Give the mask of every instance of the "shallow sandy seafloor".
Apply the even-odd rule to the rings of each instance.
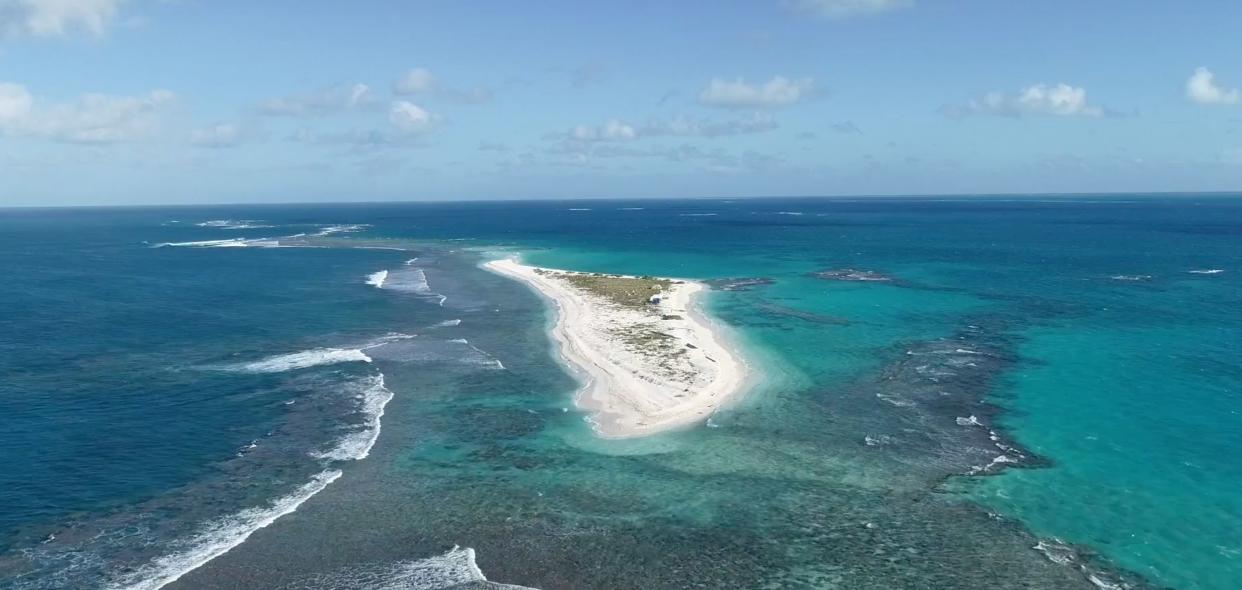
[[[566,404],[574,386],[548,349],[544,303],[519,284],[484,273],[471,277],[490,299],[463,315],[462,328],[493,323],[469,335],[471,342],[505,360],[506,371],[430,371],[423,368],[383,367],[396,397],[389,405],[381,438],[367,460],[346,464],[340,480],[240,546],[168,586],[173,589],[387,587],[375,577],[404,563],[446,554],[456,546],[474,548],[479,569],[490,581],[545,589],[686,588],[903,588],[1028,589],[1095,588],[1076,567],[1056,564],[1032,548],[1040,541],[1014,524],[937,489],[944,475],[990,457],[986,435],[976,443],[915,430],[928,416],[877,399],[877,390],[892,399],[917,399],[919,385],[901,350],[876,375],[822,396],[812,391],[792,398],[775,382],[752,403],[722,417],[719,428],[699,427],[631,442],[597,439]],[[963,390],[976,397],[995,368],[985,365],[962,377]],[[876,433],[909,439],[902,445],[866,446],[860,441]],[[405,582],[397,588],[437,588]]]

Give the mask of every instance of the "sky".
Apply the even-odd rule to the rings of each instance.
[[[1040,1],[948,0],[482,1],[0,0],[0,206],[503,199],[1222,191],[1242,190],[1242,3],[1235,0],[1044,0]]]

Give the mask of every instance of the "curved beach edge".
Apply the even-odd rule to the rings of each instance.
[[[525,265],[512,257],[482,262],[483,269],[521,282],[549,301],[556,317],[550,332],[560,359],[582,385],[575,395],[575,405],[590,415],[586,418],[599,436],[607,438],[630,438],[647,436],[704,422],[753,383],[753,373],[724,327],[702,309],[701,301],[708,288],[703,282],[679,279],[657,279],[669,284],[648,307],[624,309],[571,284],[565,277],[585,276],[639,279],[635,277],[576,272]],[[646,351],[625,340],[625,334],[637,326],[658,326],[661,350]],[[676,370],[670,371],[668,365],[675,356]]]

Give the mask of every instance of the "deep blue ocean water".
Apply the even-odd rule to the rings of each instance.
[[[790,199],[0,210],[0,397],[0,588],[384,587],[441,588],[479,578],[539,588],[820,587],[1052,588],[1113,586],[1231,589],[1242,585],[1242,466],[1232,457],[1242,440],[1242,198],[1134,195],[1106,198]],[[638,441],[599,441],[572,407],[573,381],[550,353],[543,302],[522,287],[476,268],[481,259],[514,253],[534,263],[565,268],[712,279],[708,307],[730,326],[764,377],[751,393],[708,425]],[[888,281],[838,280],[868,270]]]

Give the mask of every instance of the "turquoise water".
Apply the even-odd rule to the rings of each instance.
[[[1242,437],[1236,352],[1242,327],[1242,199],[1138,196],[1117,199],[676,201],[12,211],[0,214],[0,269],[26,279],[0,286],[3,317],[0,398],[6,470],[0,476],[0,588],[148,587],[175,571],[179,588],[440,587],[476,580],[453,545],[469,548],[490,580],[539,588],[803,587],[808,588],[1092,588],[1094,584],[1232,589],[1241,581],[1242,473],[1230,456]],[[707,307],[727,323],[763,378],[751,393],[707,425],[635,441],[600,441],[571,406],[572,380],[553,358],[547,337],[548,309],[522,286],[476,268],[480,259],[513,252],[547,267],[712,279]],[[874,270],[888,281],[836,281],[815,271]],[[201,559],[240,530],[250,535],[220,557]],[[363,458],[341,450],[378,432]],[[297,509],[259,529],[260,517],[293,503]],[[189,243],[236,238],[269,239],[244,243]],[[367,282],[387,270],[383,289]]]

